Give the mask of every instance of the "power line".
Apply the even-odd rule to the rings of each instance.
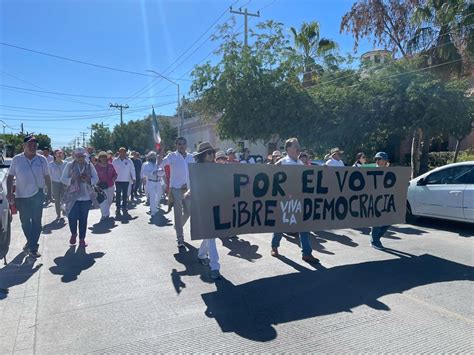
[[[4,107],[8,110],[16,111],[20,111],[24,110],[29,111],[60,112],[102,112],[106,111],[104,109],[90,110],[70,110],[50,109],[38,108],[26,107],[18,106],[4,105],[0,105],[0,108]],[[135,108],[140,108],[149,107],[149,105],[145,105],[141,106],[135,106]],[[168,95],[162,95],[158,97],[167,97],[176,96],[175,95]]]
[[[89,66],[96,67],[113,71],[120,72],[137,75],[149,77],[154,77],[148,74],[122,69],[112,67],[78,60],[61,56],[45,52],[31,49],[11,44],[3,42],[0,42],[0,46],[1,45],[17,49],[34,53],[59,59]]]
[[[106,115],[99,115],[91,117],[78,116],[77,118],[60,118],[54,119],[42,118],[38,119],[18,118],[19,119],[8,118],[9,121],[24,121],[47,122],[51,122],[74,121],[82,120],[84,121],[89,120],[93,120],[97,118],[109,117],[113,116],[112,114],[108,114]],[[175,105],[177,101],[172,101],[170,102],[162,103],[158,105],[154,104],[155,107],[161,107],[171,105]],[[148,108],[134,111],[129,111],[129,113],[135,113],[142,112],[149,109],[149,106]],[[21,117],[26,117],[23,115],[21,115]]]
[[[12,89],[28,91],[33,92],[45,93],[63,96],[85,97],[87,98],[108,99],[125,99],[128,97],[123,97],[117,96],[113,97],[109,96],[97,96],[87,95],[75,94],[60,92],[56,92],[40,90],[31,89],[22,87],[18,87],[9,85],[0,84],[0,87],[3,87],[7,89]],[[146,99],[158,97],[156,96],[150,96],[146,97],[139,97],[142,98],[146,98],[148,98]]]

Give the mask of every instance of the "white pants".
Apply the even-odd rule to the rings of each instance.
[[[105,193],[107,198],[100,204],[100,208],[102,216],[103,217],[109,217],[110,213],[110,206],[111,206],[113,202],[114,192],[114,186],[113,186],[103,190]]]
[[[209,265],[211,270],[220,270],[219,257],[217,250],[216,243],[216,239],[214,238],[212,239],[204,239],[201,244],[198,253],[198,258],[203,259],[204,259],[209,256]]]
[[[162,191],[162,187],[160,182],[158,181],[153,181],[147,180],[147,193],[149,197],[150,201],[150,209],[151,215],[153,215],[158,212],[158,207],[160,203]]]

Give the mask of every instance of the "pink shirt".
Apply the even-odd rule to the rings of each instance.
[[[114,186],[114,183],[117,177],[117,174],[114,167],[111,163],[108,163],[106,167],[102,167],[101,165],[97,164],[95,166],[99,180],[101,183],[103,181],[107,183],[108,187],[110,187]]]

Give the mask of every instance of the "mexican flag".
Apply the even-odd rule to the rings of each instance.
[[[154,107],[152,107],[152,120],[153,136],[155,143],[155,147],[157,151],[160,149],[161,145],[161,139],[158,122],[157,118],[155,114]]]

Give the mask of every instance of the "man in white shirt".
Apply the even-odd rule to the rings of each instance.
[[[190,215],[190,199],[184,199],[184,194],[190,188],[188,165],[195,162],[194,157],[186,151],[187,145],[187,140],[183,137],[178,137],[175,142],[177,150],[168,154],[162,161],[163,167],[169,164],[171,173],[170,180],[170,190],[173,199],[173,203],[175,227],[177,238],[178,247],[184,247],[184,238],[183,227]]]
[[[304,165],[299,159],[299,153],[300,149],[299,144],[297,138],[291,138],[285,141],[285,148],[287,155],[283,158],[278,161],[275,165]],[[307,262],[319,262],[319,260],[312,255],[312,250],[311,245],[309,240],[310,236],[309,232],[299,232],[300,244],[302,252],[302,259]],[[280,246],[280,242],[283,236],[283,233],[274,233],[271,244],[272,249],[270,254],[275,257],[279,257],[278,247]]]
[[[339,148],[335,147],[337,148],[332,148],[330,152],[330,159],[326,161],[325,165],[327,166],[336,167],[343,167],[345,166],[342,160],[341,160],[343,152],[345,151],[341,151]]]
[[[26,238],[27,242],[23,250],[36,259],[41,256],[38,252],[38,243],[42,228],[41,224],[44,198],[44,189],[46,185],[51,192],[51,182],[49,172],[48,163],[45,157],[37,153],[38,142],[35,136],[25,136],[23,146],[24,152],[15,156],[12,160],[9,171],[7,181],[7,197],[10,203],[15,203],[18,210],[23,231]],[[13,193],[13,183],[15,177],[16,179],[16,197]]]
[[[127,203],[128,189],[130,182],[134,183],[136,178],[134,165],[132,161],[128,158],[126,154],[127,150],[123,146],[119,150],[119,156],[114,159],[112,163],[117,173],[117,178],[115,182],[116,192],[116,214],[119,215],[122,209],[123,214],[127,214]]]
[[[147,192],[149,199],[150,209],[150,213],[153,218],[158,211],[158,205],[159,205],[162,193],[162,189],[161,180],[164,175],[164,171],[161,167],[156,164],[156,159],[157,157],[155,152],[149,152],[147,155],[147,162],[142,167],[141,177],[146,180]]]

